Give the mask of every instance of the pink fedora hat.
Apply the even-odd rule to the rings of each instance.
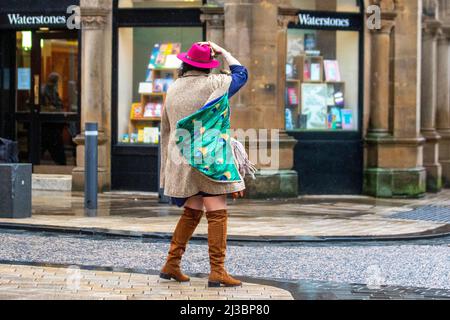
[[[191,47],[188,52],[181,53],[176,56],[184,62],[191,65],[195,67],[209,69],[216,68],[221,65],[219,61],[212,58],[210,45],[194,43]]]

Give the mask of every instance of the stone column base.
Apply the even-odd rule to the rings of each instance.
[[[442,186],[445,188],[450,188],[450,160],[440,160],[440,163],[442,167]]]
[[[370,168],[364,170],[364,193],[371,196],[383,198],[403,197],[408,198],[416,198],[425,194],[426,190],[426,178],[427,174],[425,168],[399,169],[390,169]]]
[[[298,196],[298,175],[296,171],[292,170],[260,170],[255,174],[256,178],[255,181],[249,177],[245,179],[246,185],[246,197],[253,199],[278,198],[293,198]]]
[[[76,167],[72,172],[72,191],[84,191],[85,172],[84,167]],[[109,179],[109,173],[106,169],[102,168],[98,168],[98,192],[102,193],[110,190]]]
[[[437,165],[424,165],[424,168],[425,166],[427,172],[426,181],[427,192],[436,193],[441,191],[442,189],[442,168],[440,164],[435,164]]]

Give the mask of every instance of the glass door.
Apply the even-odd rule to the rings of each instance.
[[[15,74],[14,76],[15,54],[14,48],[15,42],[15,32],[11,31],[2,31],[0,34],[0,138],[14,139],[14,84]]]
[[[79,105],[78,101],[79,93],[79,71],[78,36],[77,32],[57,31],[22,31],[16,33],[16,135],[19,142],[20,156],[21,161],[34,163],[33,169],[35,173],[53,173],[57,174],[70,173],[76,163],[76,148],[72,140],[79,131]]]

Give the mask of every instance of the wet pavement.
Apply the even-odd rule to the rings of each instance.
[[[301,197],[289,200],[242,200],[230,202],[228,271],[246,282],[268,287],[239,293],[242,299],[287,297],[274,290],[272,295],[266,293],[275,288],[286,290],[296,299],[450,299],[450,227],[446,216],[450,209],[450,190],[441,193],[414,200],[397,199],[385,200],[366,197]],[[152,299],[142,286],[135,292],[132,283],[112,285],[108,277],[116,278],[117,272],[130,279],[136,275],[145,275],[135,286],[143,283],[161,291],[152,298],[189,298],[180,288],[161,287],[156,276],[165,259],[169,244],[168,240],[181,212],[180,208],[158,203],[156,195],[149,194],[111,193],[99,195],[98,217],[85,217],[82,193],[33,192],[33,218],[20,220],[0,219],[0,266],[2,270],[0,280],[0,296],[10,299],[39,297],[53,299],[56,291],[67,299]],[[194,291],[199,289],[201,293],[192,294],[192,299],[211,299],[202,287],[209,271],[206,236],[206,219],[203,219],[186,253],[183,263],[184,270],[195,278]],[[95,272],[86,274],[86,279],[97,281],[95,286],[86,286],[82,292],[67,292],[56,274],[64,272],[44,269],[52,266],[64,270],[69,266],[75,266]],[[41,282],[34,277],[35,273],[48,274],[56,279]],[[107,278],[96,276],[96,271],[112,271]],[[17,278],[17,269],[25,275],[26,280]],[[30,272],[29,266],[38,266],[39,270]],[[214,298],[233,298],[233,292],[226,297],[218,296]]]
[[[427,242],[423,240],[416,241],[386,242],[343,242],[323,244],[301,243],[287,245],[258,243],[248,244],[229,244],[227,262],[227,267],[230,273],[247,282],[281,288],[289,291],[295,299],[450,299],[450,238],[442,238]],[[23,232],[17,231],[0,232],[0,264],[19,264],[79,266],[90,269],[156,275],[164,261],[169,245],[167,241],[161,241],[100,237],[78,236],[56,233]],[[182,267],[187,273],[200,279],[206,277],[209,272],[207,246],[204,241],[193,241],[186,252]]]
[[[450,225],[445,221],[436,221],[428,219],[398,217],[399,214],[407,214],[415,210],[438,204],[444,208],[450,208],[450,191],[447,190],[437,195],[429,195],[422,199],[411,200],[399,199],[384,200],[361,196],[347,197],[303,197],[287,200],[241,200],[230,203],[229,235],[231,240],[239,240],[286,241],[319,240],[334,238],[348,238],[371,237],[379,238],[406,237],[450,233]],[[85,217],[82,194],[76,193],[40,192],[33,193],[33,217],[29,219],[14,220],[8,219],[0,219],[0,227],[16,227],[20,225],[27,228],[64,230],[75,232],[103,233],[152,237],[169,237],[181,212],[180,208],[158,203],[157,195],[121,193],[109,193],[100,195],[97,217]],[[205,218],[196,231],[195,237],[205,238],[208,231]]]

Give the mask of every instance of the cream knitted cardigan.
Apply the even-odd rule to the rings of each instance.
[[[231,76],[220,74],[205,75],[204,73],[195,71],[190,71],[183,77],[177,79],[169,89],[167,95],[162,115],[161,130],[161,157],[160,180],[160,187],[164,188],[164,192],[166,196],[181,198],[189,197],[201,192],[220,195],[241,191],[245,189],[245,182],[234,182],[226,183],[213,181],[189,165],[183,157],[176,145],[175,136],[176,123],[181,119],[186,117],[194,112],[207,103],[221,96],[227,92],[231,83]]]

